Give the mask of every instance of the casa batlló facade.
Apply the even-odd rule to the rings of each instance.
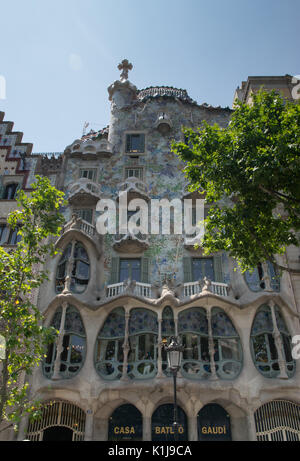
[[[48,175],[55,186],[65,192],[68,205],[64,208],[65,226],[56,243],[61,253],[46,263],[51,278],[35,295],[35,300],[44,316],[46,325],[53,325],[59,332],[56,344],[48,347],[44,362],[30,378],[31,396],[44,402],[43,419],[32,423],[25,419],[21,422],[18,434],[7,433],[1,437],[22,440],[119,440],[174,441],[173,416],[173,383],[162,342],[180,334],[185,348],[177,382],[178,418],[178,441],[211,440],[300,440],[299,365],[292,355],[291,338],[299,333],[300,279],[287,273],[278,276],[271,264],[263,263],[252,273],[241,274],[235,261],[223,252],[204,257],[201,248],[195,249],[185,234],[148,234],[128,232],[102,235],[97,232],[98,202],[102,199],[112,199],[118,207],[122,193],[129,200],[141,199],[150,204],[152,199],[190,199],[194,207],[199,195],[189,192],[181,161],[170,151],[170,141],[182,139],[181,126],[196,128],[204,121],[226,127],[233,110],[194,102],[185,90],[164,86],[138,90],[127,78],[132,66],[126,59],[119,66],[122,75],[108,89],[111,106],[109,126],[98,132],[90,132],[66,147],[63,153],[53,156],[31,154],[31,146],[21,144],[9,122],[0,121],[1,189],[1,245],[14,246],[18,241],[5,224],[7,214],[16,207],[14,197],[18,186],[29,190],[35,174]],[[251,77],[236,91],[236,96],[247,102],[262,81],[287,93],[291,80],[287,77]],[[285,257],[290,267],[299,268],[299,249],[289,248]],[[135,211],[128,210],[128,221]]]

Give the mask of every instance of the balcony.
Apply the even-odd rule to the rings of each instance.
[[[65,233],[71,230],[78,230],[82,232],[87,236],[92,237],[96,234],[96,230],[95,226],[94,226],[88,222],[74,215],[73,214],[73,218],[63,227],[63,229],[62,233]]]
[[[139,253],[146,250],[149,246],[148,238],[146,234],[139,233],[135,234],[129,231],[125,234],[116,234],[114,237],[114,241],[113,248],[119,252],[132,253]]]
[[[94,225],[80,218],[74,214],[71,220],[63,226],[62,232],[60,237],[56,243],[57,247],[64,247],[64,242],[72,232],[76,239],[76,234],[80,237],[84,236],[90,240],[93,244],[96,250],[97,257],[99,257],[102,251],[101,246],[101,239]]]
[[[106,292],[106,298],[112,298],[123,295],[129,294],[144,298],[151,298],[152,292],[152,288],[151,284],[143,283],[132,281],[128,281],[115,284],[107,285]]]
[[[140,179],[136,177],[128,177],[120,186],[119,198],[123,196],[121,195],[127,193],[127,200],[129,201],[136,198],[141,198],[147,201],[149,200],[148,190],[148,186]]]
[[[81,205],[86,205],[98,202],[101,197],[101,190],[100,185],[87,178],[80,178],[69,186],[69,190],[68,199],[70,203],[76,203],[80,202]]]
[[[201,293],[206,289],[206,291],[210,291],[211,293],[219,296],[228,297],[229,295],[229,285],[219,282],[212,282],[208,280],[205,282],[198,281],[186,283],[183,284],[184,291],[184,297],[188,297],[200,294]]]
[[[75,140],[72,144],[65,149],[65,154],[71,157],[75,157],[89,159],[91,160],[111,157],[113,150],[111,143],[104,137],[100,136],[96,133],[93,134],[95,136],[89,135],[84,139],[79,140]]]

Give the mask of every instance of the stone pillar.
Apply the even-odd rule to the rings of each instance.
[[[60,372],[60,366],[61,354],[63,350],[63,340],[65,331],[64,330],[65,321],[67,306],[68,308],[68,303],[64,302],[63,301],[62,308],[62,313],[59,331],[59,333],[56,344],[56,358],[54,364],[54,371],[52,376],[52,380],[58,380],[61,378],[60,375],[59,370]]]
[[[188,437],[189,441],[197,441],[198,439],[198,431],[197,416],[189,416],[188,419]]]
[[[254,411],[252,407],[249,407],[249,409],[247,412],[247,416],[248,434],[248,441],[257,441],[256,431],[256,427],[254,415]]]
[[[149,416],[143,416],[143,441],[151,441],[152,437],[152,432],[151,417]]]
[[[272,299],[269,303],[271,310],[273,325],[273,334],[278,355],[278,362],[280,370],[280,374],[279,374],[278,378],[283,379],[288,379],[288,376],[286,370],[286,363],[285,359],[283,355],[283,347],[282,338],[280,333],[278,329],[275,312],[275,304],[273,300]]]
[[[158,378],[162,378],[164,376],[162,370],[162,346],[163,348],[161,341],[162,343],[162,318],[158,318],[158,341],[157,352],[158,356],[157,357],[157,373],[156,377]]]
[[[93,439],[93,433],[94,417],[93,410],[89,409],[86,413],[85,433],[84,441],[92,441]]]

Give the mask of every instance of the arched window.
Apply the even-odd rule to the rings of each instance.
[[[230,319],[222,309],[216,307],[212,309],[211,321],[212,333],[214,344],[214,359],[216,366],[216,372],[219,377],[223,379],[232,379],[238,376],[242,367],[242,350],[239,336]]]
[[[296,403],[284,400],[274,400],[264,404],[256,410],[254,415],[255,419],[257,438],[258,441],[300,441],[300,405]]]
[[[276,326],[274,326],[273,321],[271,307],[264,305],[259,308],[254,319],[251,331],[251,350],[254,363],[259,372],[265,376],[271,378],[277,377],[280,373],[280,369],[278,361],[278,352],[274,336],[274,331],[275,327],[279,331],[281,346],[286,364],[286,371],[288,376],[291,377],[295,370],[295,362],[292,357],[291,352],[291,338],[279,308],[275,306],[274,311],[276,322]]]
[[[142,441],[143,429],[143,424],[142,415],[138,409],[134,405],[128,404],[124,404],[117,408],[112,414],[109,419],[108,438],[109,441],[124,441],[129,440]]]
[[[169,343],[170,337],[175,335],[175,325],[173,311],[171,307],[170,306],[166,306],[163,311],[162,316],[162,339],[166,339],[168,344]],[[162,348],[162,369],[167,376],[171,376],[171,374],[168,368],[167,354],[164,348]]]
[[[180,313],[178,317],[178,331],[182,339],[182,342],[185,348],[183,354],[182,366],[181,373],[189,378],[207,378],[210,374],[210,363],[208,339],[208,325],[206,311],[202,308],[190,308]]]
[[[16,193],[20,187],[19,184],[15,183],[11,183],[11,184],[6,185],[3,192],[3,199],[11,200],[15,199]]]
[[[98,373],[105,379],[113,380],[114,379],[118,379],[122,376],[123,364],[123,348],[125,333],[125,312],[123,308],[120,307],[115,309],[110,313],[98,335],[97,340],[95,354],[95,366]]]
[[[59,373],[62,378],[70,378],[77,374],[83,365],[85,357],[86,347],[86,336],[84,326],[80,315],[77,309],[70,305],[66,310],[65,321],[63,326],[62,323],[62,307],[58,308],[50,325],[56,329],[65,333],[62,339],[62,345],[63,349],[59,359]],[[57,346],[56,342],[54,342],[48,346],[47,356],[44,361],[43,366],[44,373],[48,378],[52,377],[57,357]]]
[[[128,375],[133,378],[147,379],[155,376],[157,372],[157,347],[158,325],[156,313],[147,309],[137,308],[131,310],[129,324],[129,345],[130,347],[128,357]]]
[[[56,291],[59,293],[63,291],[67,276],[70,276],[70,290],[75,293],[83,293],[87,286],[90,274],[90,264],[88,255],[83,245],[78,242],[71,242],[66,248],[59,262],[56,275]]]

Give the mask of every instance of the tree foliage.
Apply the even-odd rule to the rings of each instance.
[[[216,125],[212,126],[205,122],[195,131],[189,128],[184,128],[185,142],[172,142],[172,150],[186,163],[185,172],[190,184],[190,190],[200,190],[206,192],[206,200],[212,204],[206,223],[206,232],[202,243],[206,254],[224,250],[239,261],[242,270],[252,269],[260,262],[269,260],[279,269],[289,269],[284,265],[280,265],[274,258],[274,254],[283,254],[289,245],[299,245],[300,215],[300,104],[286,101],[274,91],[270,92],[261,91],[253,95],[253,104],[249,105],[237,102],[229,124],[225,129]]]
[[[55,329],[42,327],[42,317],[34,302],[34,295],[39,286],[49,277],[42,267],[47,257],[56,254],[52,237],[59,235],[64,219],[59,209],[64,203],[63,192],[56,190],[50,183],[49,178],[37,176],[37,180],[32,186],[32,192],[27,196],[23,190],[19,191],[17,199],[19,208],[10,214],[7,221],[9,226],[13,229],[18,228],[20,240],[16,247],[12,249],[0,247],[0,334],[2,338],[2,360],[0,360],[0,422],[5,421],[17,422],[24,413],[34,414],[38,407],[28,398],[28,385],[24,379],[40,361],[45,351],[45,346],[53,337]]]

